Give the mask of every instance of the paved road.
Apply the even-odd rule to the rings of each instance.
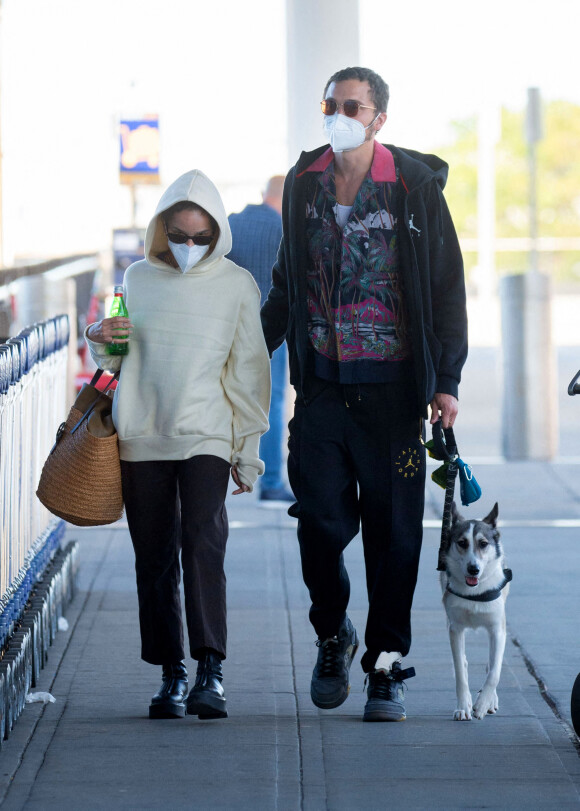
[[[301,579],[294,523],[283,510],[262,510],[253,496],[228,498],[231,528],[227,560],[229,596],[229,654],[224,666],[230,718],[220,721],[148,721],[147,706],[159,683],[159,670],[140,661],[132,552],[126,525],[88,530],[69,529],[67,540],[78,539],[81,546],[81,590],[67,613],[70,630],[59,634],[39,686],[55,695],[56,704],[28,706],[0,754],[0,795],[5,809],[307,809],[362,809],[575,808],[580,806],[580,763],[578,743],[569,725],[569,692],[580,666],[578,573],[580,569],[580,467],[576,462],[580,449],[568,417],[560,429],[569,438],[569,462],[496,464],[499,445],[492,431],[498,420],[493,380],[494,350],[473,350],[469,374],[477,372],[478,388],[467,375],[462,407],[465,418],[455,431],[464,458],[477,457],[476,473],[485,494],[469,514],[484,513],[499,500],[503,542],[514,579],[508,602],[509,638],[499,690],[499,713],[480,722],[457,723],[451,719],[455,704],[453,670],[435,566],[443,491],[428,483],[425,541],[413,615],[414,645],[407,660],[418,672],[407,684],[407,721],[400,724],[362,724],[365,697],[359,651],[352,670],[352,692],[347,702],[336,711],[320,712],[309,701],[309,681],[317,650],[307,617],[308,599]],[[346,552],[353,587],[350,614],[360,633],[364,632],[365,602],[361,544],[357,538]],[[487,644],[485,635],[473,634],[467,642],[472,692],[483,682]],[[575,373],[577,350],[562,351],[563,378]],[[474,420],[475,405],[486,417]]]

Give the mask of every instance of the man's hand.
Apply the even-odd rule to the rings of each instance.
[[[87,331],[87,337],[93,342],[102,344],[119,343],[127,343],[132,332],[132,324],[129,318],[122,316],[116,316],[111,318],[106,318],[90,325]]]
[[[434,424],[440,417],[443,429],[453,427],[458,411],[458,400],[452,395],[441,393],[436,393],[430,405],[431,411],[431,415],[430,424]]]
[[[236,466],[234,465],[231,469],[231,474],[234,481],[238,488],[237,490],[233,491],[233,495],[250,492],[250,487],[242,482],[239,476]]]

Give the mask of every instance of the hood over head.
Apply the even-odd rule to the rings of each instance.
[[[197,204],[211,215],[217,222],[220,232],[217,243],[212,253],[201,260],[190,272],[197,272],[207,269],[216,259],[220,259],[231,251],[232,245],[231,233],[225,209],[219,191],[209,178],[199,170],[192,170],[180,176],[166,189],[146,230],[145,243],[145,258],[151,264],[158,267],[168,268],[167,264],[158,256],[169,250],[168,242],[161,214],[178,202],[187,201]]]

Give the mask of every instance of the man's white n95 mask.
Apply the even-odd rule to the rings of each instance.
[[[378,115],[373,120],[367,127],[364,127],[361,122],[353,118],[345,116],[337,112],[332,116],[325,116],[323,123],[323,130],[327,139],[335,153],[352,150],[363,144],[365,140],[365,132],[375,121]]]

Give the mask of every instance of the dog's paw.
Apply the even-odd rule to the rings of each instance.
[[[467,721],[471,720],[471,711],[467,709],[461,709],[459,708],[454,711],[453,719],[457,721]]]
[[[487,714],[492,714],[496,713],[499,707],[498,696],[495,690],[492,696],[491,703],[487,710]]]
[[[473,708],[473,716],[481,721],[487,714],[494,714],[498,708],[498,703],[497,694],[494,690],[491,694],[488,694],[483,690],[479,695],[478,699],[477,699]]]

